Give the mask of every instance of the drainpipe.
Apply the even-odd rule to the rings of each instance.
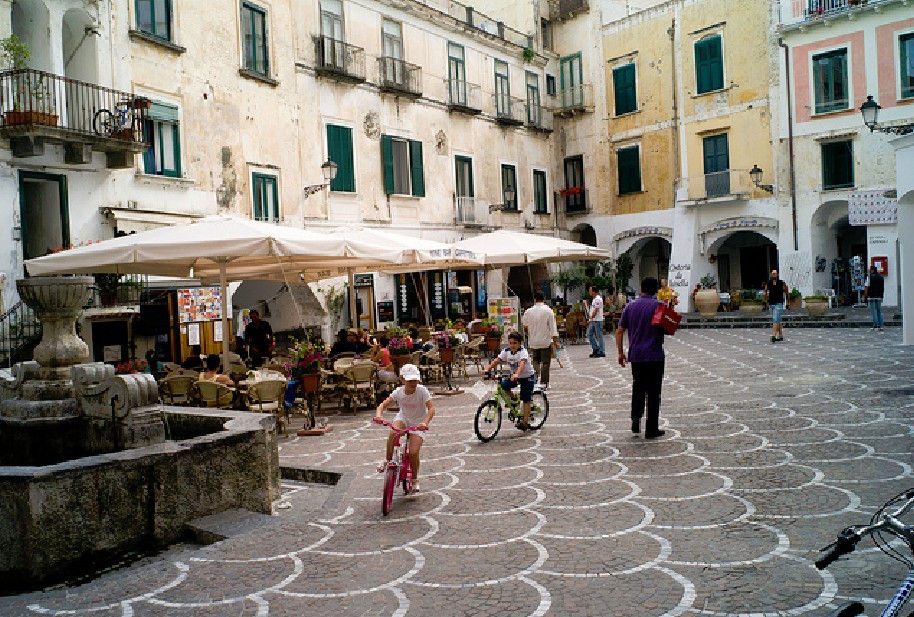
[[[794,251],[798,251],[798,233],[797,200],[795,180],[795,168],[793,126],[791,87],[790,66],[789,49],[782,39],[778,38],[778,44],[784,51],[787,97],[788,129],[789,169],[791,200],[792,228],[793,236]]]
[[[681,168],[679,141],[679,126],[678,103],[677,92],[678,94],[678,87],[676,65],[676,45],[675,41],[676,25],[675,17],[667,31],[671,43],[672,81],[672,111],[673,149],[674,153],[673,162],[673,175],[674,181],[673,185],[674,205],[675,207],[677,185],[674,178],[678,178]]]

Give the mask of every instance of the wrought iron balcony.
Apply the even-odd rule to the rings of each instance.
[[[477,202],[475,197],[456,196],[456,224],[461,225],[473,226],[476,225],[481,226],[486,224],[487,218],[487,209],[481,204]]]
[[[868,7],[896,3],[904,4],[903,0],[778,0],[778,28],[798,27],[819,21],[824,21]]]
[[[731,169],[677,180],[677,202],[701,202],[710,200],[721,201],[737,199],[748,199],[754,190],[748,170]]]
[[[109,167],[132,167],[135,154],[146,151],[146,112],[150,100],[132,94],[32,69],[17,69],[0,72],[0,109],[2,113],[1,136],[9,138],[13,155],[17,157],[37,156],[43,153],[44,143],[64,143],[66,163],[89,163],[92,150],[107,152]]]
[[[317,75],[354,83],[360,83],[365,81],[365,58],[363,49],[349,44],[343,41],[316,34],[313,38],[315,45],[316,69]]]
[[[471,114],[479,114],[482,110],[480,88],[478,85],[455,79],[446,80],[448,91],[448,110]]]
[[[505,94],[496,94],[493,96],[496,119],[500,124],[509,125],[523,125],[525,118],[526,104],[524,100],[516,97],[511,97]]]
[[[421,78],[421,67],[393,57],[379,57],[379,86],[382,91],[394,93],[411,97],[418,97],[422,95]]]
[[[528,103],[526,107],[525,125],[530,129],[548,132],[554,131],[554,119],[552,111],[540,105],[536,105]]]
[[[559,107],[556,111],[556,114],[564,117],[573,115],[578,112],[593,111],[593,96],[591,84],[581,84],[579,85],[561,89],[558,94],[559,96]]]

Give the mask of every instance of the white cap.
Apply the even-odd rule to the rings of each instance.
[[[421,374],[417,366],[413,364],[404,364],[400,371],[400,376],[404,379],[408,381],[421,381]]]

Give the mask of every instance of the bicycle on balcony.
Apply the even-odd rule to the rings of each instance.
[[[150,99],[143,97],[127,97],[116,102],[114,111],[104,108],[97,111],[93,119],[93,128],[96,133],[105,137],[117,139],[135,140],[136,132],[143,120],[142,110],[148,109],[151,103]]]

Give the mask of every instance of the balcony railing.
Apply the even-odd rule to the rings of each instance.
[[[418,97],[422,95],[421,78],[421,67],[393,57],[379,57],[379,86],[382,91],[397,93],[412,97]]]
[[[725,171],[712,173],[691,177],[677,179],[677,201],[700,201],[718,198],[725,199],[747,199],[754,189],[748,170],[740,170],[733,169]]]
[[[138,305],[140,304],[144,293],[148,288],[148,275],[110,275],[96,275],[96,284],[90,288],[91,293],[87,303],[84,308],[91,308]],[[108,285],[102,285],[101,281],[107,281]]]
[[[455,79],[446,80],[448,91],[448,104],[449,110],[472,114],[477,114],[482,111],[480,87],[478,85]]]
[[[778,5],[779,27],[799,26],[805,23],[823,20],[843,14],[868,6],[893,2],[897,2],[899,0],[779,0]]]
[[[575,86],[559,90],[559,107],[555,112],[560,115],[571,115],[577,112],[593,110],[593,97],[591,84],[582,84]]]
[[[141,152],[146,149],[146,112],[150,100],[127,93],[33,69],[18,69],[0,72],[0,109],[2,113],[1,133],[9,138],[38,136],[53,141],[86,143],[99,150]]]
[[[494,35],[510,43],[523,47],[533,46],[532,37],[508,26],[503,22],[482,13],[472,7],[455,0],[424,0],[423,4],[442,12],[474,28],[481,30],[487,34]]]
[[[536,105],[527,103],[526,108],[525,124],[528,128],[548,132],[554,131],[554,120],[552,111],[540,105]]]
[[[499,123],[509,125],[520,125],[524,123],[526,102],[522,99],[509,96],[505,94],[496,94],[493,96],[496,118]]]
[[[557,0],[559,1],[549,3],[552,8],[550,19],[554,21],[565,19],[589,10],[589,2],[586,0]]]
[[[316,70],[318,75],[330,77],[335,79],[357,83],[365,81],[365,58],[363,49],[349,44],[343,41],[326,36],[316,35],[314,37],[316,60]]]
[[[484,225],[486,221],[487,210],[483,205],[477,202],[475,197],[456,196],[456,223],[459,225]]]

